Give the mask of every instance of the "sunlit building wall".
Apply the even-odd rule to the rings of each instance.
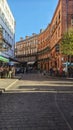
[[[0,55],[1,55],[8,58],[10,57],[14,57],[14,51],[15,37],[15,20],[9,6],[7,2],[7,0],[0,0],[0,28],[2,31],[2,39],[0,39]]]
[[[20,41],[16,42],[15,49],[15,55],[18,61],[23,62],[21,63],[25,63],[26,61],[27,65],[29,61],[30,63],[33,62],[34,63],[36,61],[37,57],[37,44],[38,46],[37,36],[38,35],[34,34],[31,36],[26,36],[26,38],[25,39],[21,38]]]
[[[46,29],[44,30],[41,29],[39,34],[34,36],[28,37],[28,36],[23,40],[20,41],[16,43],[16,56],[21,59],[20,60],[28,62],[33,60],[31,59],[33,58],[31,58],[33,53],[31,53],[34,46],[34,39],[36,39],[35,41],[36,41],[37,52],[35,52],[37,59],[38,67],[39,69],[49,71],[50,68],[52,67],[56,67],[57,69],[61,67],[62,66],[62,62],[66,62],[66,57],[61,54],[60,47],[61,40],[63,35],[68,29],[73,27],[73,0],[59,0],[53,16],[50,23],[48,25]],[[32,44],[32,47],[31,46]]]
[[[60,45],[63,33],[67,31],[68,29],[73,27],[73,0],[59,0],[58,3],[58,4],[55,11],[52,19],[51,22],[47,28],[42,32],[38,35],[39,44],[38,45],[38,67],[42,70],[46,69],[48,72],[51,67],[56,67],[57,69],[61,67],[62,63],[62,62],[66,62],[66,57],[65,57],[61,54],[59,45]]]

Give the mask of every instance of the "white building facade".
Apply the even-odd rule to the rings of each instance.
[[[9,58],[13,58],[14,56],[14,52],[15,38],[15,20],[13,16],[11,11],[7,2],[7,0],[0,0],[0,56],[2,60],[3,58],[1,57],[7,58],[9,61]]]

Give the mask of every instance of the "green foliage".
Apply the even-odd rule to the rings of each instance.
[[[66,32],[65,33],[62,38],[60,49],[61,49],[61,53],[67,55],[73,55],[73,29],[70,29]]]

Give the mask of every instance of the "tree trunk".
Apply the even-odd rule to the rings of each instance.
[[[70,66],[71,64],[71,56],[70,54],[69,58]]]

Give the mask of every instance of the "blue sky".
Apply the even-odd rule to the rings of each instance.
[[[53,14],[56,8],[58,1],[59,0],[7,0],[8,3],[15,19],[16,23],[16,28],[15,41],[19,41],[21,36],[22,38],[23,36],[24,40],[26,35],[31,36],[33,32],[34,33],[38,34],[40,33],[40,29],[45,29],[51,21],[51,20],[53,16]]]

